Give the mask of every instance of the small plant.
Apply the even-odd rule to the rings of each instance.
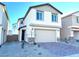
[[[40,47],[40,45],[37,46]]]
[[[34,49],[35,52],[37,49]]]
[[[79,40],[76,40],[76,42],[79,42]]]
[[[41,51],[40,53],[39,51],[38,55],[42,55]]]
[[[64,41],[67,43],[68,43],[68,39],[66,37]]]
[[[38,44],[34,42],[34,45]]]
[[[1,44],[0,47],[1,49]]]
[[[23,39],[21,43],[21,48],[24,48],[25,42]]]

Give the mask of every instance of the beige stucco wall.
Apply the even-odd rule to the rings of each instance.
[[[2,14],[3,12],[2,5],[0,5],[0,26],[2,23]]]
[[[2,44],[7,41],[6,40],[7,36],[6,38],[7,34],[8,24],[8,19],[7,19],[4,9],[5,11],[5,7],[1,5],[0,6],[0,44]]]
[[[70,31],[69,26],[73,25],[72,24],[72,16],[68,16],[70,17],[62,18],[61,22],[62,20],[62,24],[61,33],[61,39],[63,39],[68,38],[71,34],[71,29]]]
[[[79,15],[72,15],[72,26],[79,26],[79,23],[77,23],[77,19],[76,16],[79,16]]]

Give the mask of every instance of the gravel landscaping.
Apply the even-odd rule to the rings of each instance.
[[[27,43],[26,42],[24,48],[21,48],[21,42],[15,41],[13,42],[6,42],[5,45],[4,43],[0,49],[0,57],[40,57],[38,56],[43,57],[59,57],[72,56],[77,54],[78,57],[79,55],[79,47],[69,45],[64,43],[58,43],[60,42],[55,43],[57,42],[47,43],[39,43],[35,45],[31,45]]]

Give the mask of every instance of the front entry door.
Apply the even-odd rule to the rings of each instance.
[[[22,40],[24,40],[25,36],[25,30],[22,30]]]

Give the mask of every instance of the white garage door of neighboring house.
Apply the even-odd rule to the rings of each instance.
[[[56,38],[56,31],[50,30],[36,30],[36,37],[35,42],[56,42],[57,41]]]
[[[74,39],[79,39],[79,32],[74,32]]]

